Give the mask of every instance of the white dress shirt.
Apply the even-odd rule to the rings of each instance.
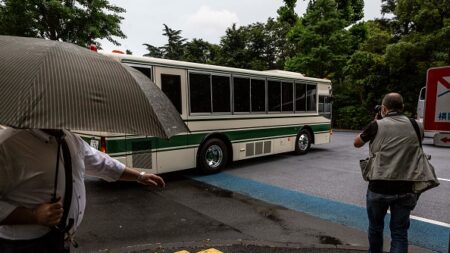
[[[0,220],[4,219],[18,207],[34,208],[38,205],[50,201],[53,193],[56,168],[57,150],[58,146],[54,137],[39,130],[22,130],[8,128],[0,130]],[[102,178],[108,181],[115,181],[119,179],[125,169],[125,165],[111,158],[107,155],[91,147],[78,136],[64,130],[66,141],[70,150],[72,166],[73,186],[72,201],[68,217],[74,219],[74,225],[71,231],[72,234],[80,224],[83,217],[86,203],[84,180],[85,174]],[[34,225],[6,225],[0,226],[0,238],[15,240],[23,240],[39,238],[51,230],[47,226]],[[61,197],[63,202],[65,186],[65,174],[63,156],[61,152],[59,165],[57,195]]]

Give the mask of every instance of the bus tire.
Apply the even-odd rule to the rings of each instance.
[[[202,173],[209,174],[216,173],[224,169],[228,160],[228,156],[227,147],[225,143],[221,140],[217,138],[211,138],[206,141],[201,147],[198,152],[197,159],[197,167]]]
[[[308,153],[310,149],[312,140],[312,136],[309,130],[305,129],[302,129],[297,135],[296,139],[295,148],[295,154],[300,155],[302,155]]]

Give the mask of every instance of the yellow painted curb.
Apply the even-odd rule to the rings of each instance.
[[[189,251],[183,250],[181,251],[173,252],[176,253],[191,253]]]
[[[204,250],[197,252],[198,253],[224,253],[216,249],[212,248]]]

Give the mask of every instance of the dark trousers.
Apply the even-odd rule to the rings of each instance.
[[[370,247],[369,249],[369,253],[383,253],[383,241],[384,219],[389,207],[391,214],[390,224],[391,238],[391,246],[390,253],[404,253],[408,252],[408,236],[407,232],[410,225],[410,213],[414,208],[417,202],[417,195],[413,193],[409,193],[394,195],[390,195],[375,193],[368,190],[367,195],[367,210],[369,221],[369,228],[368,235]]]
[[[58,234],[51,232],[44,236],[36,239],[28,240],[9,240],[0,238],[0,253],[69,253],[70,249],[65,249],[63,239],[60,234]]]

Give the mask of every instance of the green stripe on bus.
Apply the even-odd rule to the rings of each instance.
[[[113,153],[146,152],[157,149],[165,149],[169,148],[174,149],[183,149],[180,147],[189,146],[190,149],[194,145],[199,145],[207,135],[215,131],[207,133],[197,133],[182,135],[177,135],[168,140],[155,137],[130,138],[130,139],[122,138],[124,139],[107,139],[106,143],[107,153]],[[245,140],[251,141],[253,139],[265,139],[276,138],[282,136],[295,136],[303,126],[292,126],[290,127],[274,128],[254,129],[230,131],[225,131],[219,132],[226,136],[231,142],[239,142]],[[331,128],[331,124],[323,124],[321,125],[314,125],[310,126],[314,133],[325,132]],[[82,138],[89,143],[91,138]]]
[[[280,116],[276,116],[276,114],[260,114],[265,116],[255,117],[214,117],[202,119],[203,118],[197,119],[184,119],[184,122],[188,122],[207,121],[213,121],[234,120],[246,120],[265,119],[275,119],[296,118],[303,118],[307,117],[310,118],[314,118],[323,117],[319,115],[298,115]]]

